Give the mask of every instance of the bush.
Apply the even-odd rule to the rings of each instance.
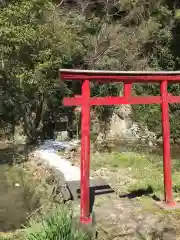
[[[47,216],[42,218],[38,223],[34,222],[30,224],[30,228],[25,229],[25,240],[90,240],[91,236],[80,229],[76,229],[74,225],[73,224],[73,215],[72,211],[65,207],[61,207],[61,208],[53,210],[51,214]]]

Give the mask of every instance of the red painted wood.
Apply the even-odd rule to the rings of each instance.
[[[132,84],[133,83],[126,83],[125,81],[124,86],[124,96],[127,100],[130,96],[131,98]]]
[[[169,95],[168,98],[167,98],[169,103],[180,103],[180,96],[173,96]]]
[[[89,186],[90,166],[90,106],[89,102],[90,94],[90,85],[89,80],[85,80],[82,85],[81,109],[81,187],[80,210],[81,208],[80,219],[81,223],[87,223],[91,222],[90,213],[90,190]]]
[[[81,105],[83,101],[83,98],[81,97],[74,97],[70,98],[64,98],[63,101],[63,105],[68,106],[74,106]]]
[[[129,104],[160,104],[162,100],[160,96],[140,96],[138,97],[131,97],[128,99],[127,99],[123,97],[99,97],[95,98],[95,97],[90,98],[90,105],[110,105]],[[66,106],[72,106],[81,105],[83,100],[79,96],[78,98],[74,97],[75,98],[64,98],[63,100],[63,104]],[[170,103],[180,103],[180,96],[168,96],[166,100]]]
[[[107,97],[105,98],[101,97],[95,98],[95,97],[90,99],[90,104],[93,105],[112,105],[129,104],[150,104],[161,103],[161,97],[159,96],[151,96],[143,97],[139,96],[141,97],[129,97],[129,99],[128,99],[124,97]]]
[[[112,75],[102,75],[100,76],[84,74],[75,74],[61,73],[61,79],[64,80],[83,80],[87,79],[95,81],[101,80],[99,81],[104,82],[110,81],[113,82],[121,82],[125,81],[134,82],[160,82],[164,80],[170,81],[171,82],[175,82],[175,83],[180,81],[180,75],[171,75],[173,76],[167,75],[161,75],[163,76],[155,75],[143,75],[145,76],[139,75],[141,76],[133,75],[123,75],[125,76],[119,75],[116,76]]]
[[[130,104],[160,104],[161,102],[161,97],[159,96],[148,96],[144,97],[140,96],[138,97],[129,97],[129,99],[127,99],[124,97],[94,97],[90,98],[89,103],[91,105],[111,105]],[[72,106],[81,105],[83,101],[83,98],[77,97],[79,98],[74,97],[76,98],[64,98],[63,103],[66,106]]]
[[[154,75],[149,74],[131,75],[114,75],[94,73],[81,73],[61,72],[61,79],[66,80],[79,80],[83,81],[82,88],[82,95],[71,98],[64,98],[63,103],[67,106],[81,106],[82,115],[81,132],[82,133],[81,138],[81,215],[80,219],[82,223],[87,223],[91,222],[90,214],[89,209],[89,183],[90,161],[90,105],[108,105],[131,104],[161,104],[162,110],[162,119],[163,141],[164,139],[163,148],[164,176],[165,200],[168,205],[173,205],[172,186],[171,166],[170,145],[170,127],[169,120],[168,103],[180,103],[180,96],[173,96],[167,93],[167,86],[168,82],[173,83],[180,82],[180,74]],[[89,80],[100,82],[104,83],[109,81],[114,82],[124,82],[124,97],[94,97],[90,98],[90,85]],[[154,82],[159,82],[161,85],[160,89],[161,91],[161,96],[137,96],[135,97],[131,96],[132,86],[133,82],[147,82],[145,83]]]
[[[166,203],[171,204],[172,204],[173,200],[172,191],[172,184],[171,167],[171,163],[170,144],[170,130],[169,115],[168,96],[167,85],[167,81],[163,81],[161,84],[160,91],[161,89],[162,105],[161,104],[162,112],[162,122],[163,142],[163,159],[164,165],[163,163],[164,169],[164,181],[165,195],[165,199]]]

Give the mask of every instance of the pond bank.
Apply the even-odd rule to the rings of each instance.
[[[9,144],[4,147],[1,143],[0,156],[0,189],[1,193],[0,198],[0,239],[20,239],[23,234],[24,228],[28,223],[30,219],[43,212],[51,204],[49,197],[52,192],[52,188],[50,191],[47,187],[52,185],[46,183],[46,179],[49,175],[43,171],[42,167],[38,169],[37,164],[27,158],[27,146],[23,145],[15,145]],[[42,177],[42,171],[44,175],[42,179]]]

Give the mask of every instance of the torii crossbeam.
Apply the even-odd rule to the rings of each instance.
[[[141,71],[105,71],[83,70],[60,69],[60,80],[77,81],[82,81],[82,91],[80,96],[76,96],[72,98],[64,98],[64,106],[74,106],[81,105],[81,201],[81,207],[80,219],[81,223],[90,223],[91,221],[89,201],[90,203],[89,188],[90,164],[90,107],[94,105],[109,105],[132,104],[161,104],[162,114],[163,149],[164,182],[164,206],[171,208],[176,206],[176,204],[173,200],[172,187],[171,160],[170,147],[170,134],[169,111],[168,103],[180,103],[180,96],[173,96],[168,94],[167,88],[168,84],[180,83],[180,71],[145,72]],[[124,83],[124,95],[117,97],[90,97],[90,81],[94,81],[102,83],[115,82],[120,82]],[[131,93],[133,83],[159,83],[161,95],[159,96],[132,96]]]

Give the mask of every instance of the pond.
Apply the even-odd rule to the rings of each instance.
[[[15,147],[11,146],[5,147],[1,144],[0,147],[0,231],[5,232],[10,231],[21,228],[22,226],[26,224],[28,216],[39,206],[39,201],[35,198],[31,188],[27,184],[25,181],[25,174],[22,170],[22,166],[18,164],[13,165],[13,161],[18,158],[18,162],[24,161],[26,152],[26,148],[23,146]]]

